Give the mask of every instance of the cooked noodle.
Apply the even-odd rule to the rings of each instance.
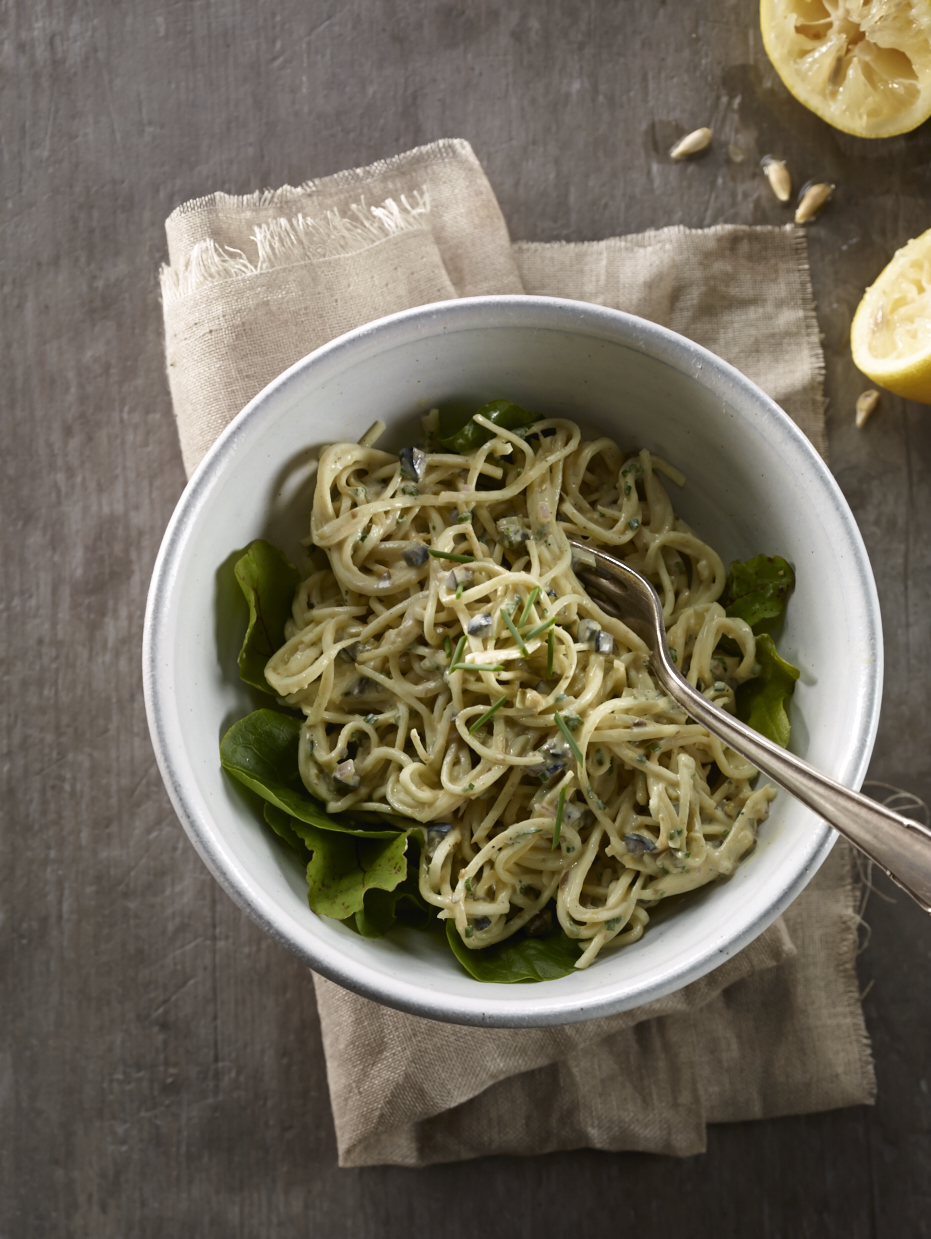
[[[333,814],[350,808],[394,812],[428,825],[419,881],[422,895],[454,923],[467,947],[484,948],[519,931],[538,932],[552,899],[563,930],[585,948],[576,966],[587,967],[606,944],[633,943],[643,934],[652,904],[730,873],[750,848],[775,791],[751,786],[757,771],[697,725],[657,686],[642,641],[589,597],[572,570],[567,534],[577,534],[620,554],[655,583],[662,599],[670,646],[684,675],[714,701],[733,710],[735,687],[756,673],[754,635],[744,621],[727,617],[718,600],[726,583],[722,559],[675,515],[660,474],[682,485],[679,471],[647,450],[626,457],[608,437],[585,442],[576,423],[561,419],[541,420],[515,434],[477,415],[492,438],[470,455],[408,452],[405,460],[369,445],[378,429],[359,444],[335,443],[321,454],[312,516],[313,570],[297,591],[284,645],[268,663],[265,676],[286,703],[305,712],[298,760],[304,784]]]

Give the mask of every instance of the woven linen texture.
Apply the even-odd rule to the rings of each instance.
[[[169,263],[162,282],[168,371],[184,459],[189,474],[234,415],[283,369],[343,332],[394,311],[453,297],[522,292],[589,301],[641,315],[693,338],[733,364],[779,402],[824,455],[823,364],[803,234],[799,229],[721,226],[697,231],[678,227],[591,243],[512,243],[491,188],[468,142],[453,139],[302,186],[237,198],[220,193],[183,205],[168,219]],[[841,842],[792,908],[745,950],[688,988],[632,1012],[565,1027],[523,1030],[474,1029],[440,1024],[385,1008],[314,976],[341,1165],[416,1165],[503,1153],[533,1153],[579,1147],[689,1155],[704,1149],[706,1124],[812,1111],[872,1101],[875,1083],[854,969],[858,922],[851,850]]]

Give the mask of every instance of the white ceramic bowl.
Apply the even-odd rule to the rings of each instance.
[[[235,659],[240,635],[224,619],[229,577],[219,571],[234,550],[263,535],[295,555],[308,526],[312,482],[308,477],[309,450],[323,442],[358,438],[377,417],[388,422],[395,446],[416,439],[420,412],[454,397],[512,399],[545,415],[568,416],[601,428],[627,448],[646,446],[681,466],[689,481],[673,498],[678,512],[729,561],[762,552],[786,556],[798,574],[780,650],[802,670],[792,708],[793,750],[848,786],[859,787],[866,771],[878,720],[882,673],[880,616],[872,573],[856,525],[838,486],[805,437],[771,400],[732,367],[690,341],[643,320],[598,306],[546,298],[501,297],[445,302],[397,314],[347,334],[299,362],[262,391],[233,421],[193,475],[170,522],[156,564],[147,607],[144,652],[145,696],[153,744],[171,800],[197,851],[227,892],[265,930],[323,975],[377,1001],[424,1016],[471,1025],[534,1026],[567,1023],[625,1010],[665,995],[709,972],[763,931],[801,891],[824,860],[837,836],[811,812],[781,793],[755,850],[731,880],[704,888],[651,924],[642,940],[564,979],[535,984],[485,985],[470,979],[433,935],[398,930],[375,942],[309,910],[302,869],[279,848],[218,763],[218,741],[225,728],[257,705],[238,678]]]

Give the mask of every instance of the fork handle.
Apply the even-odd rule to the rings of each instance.
[[[931,830],[836,782],[801,759],[762,736],[709,701],[682,676],[671,662],[654,656],[654,666],[663,687],[689,711],[689,715],[773,781],[818,814],[870,858],[927,912],[931,912]]]

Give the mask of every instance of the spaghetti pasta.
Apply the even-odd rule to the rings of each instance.
[[[728,616],[719,600],[727,577],[720,557],[674,514],[663,478],[682,485],[679,470],[646,450],[628,456],[609,438],[584,439],[575,422],[553,417],[512,432],[479,413],[473,419],[487,439],[469,454],[404,448],[398,456],[375,448],[378,426],[358,444],[331,444],[320,456],[311,523],[312,570],[297,590],[284,644],[267,663],[265,677],[286,705],[304,712],[299,751],[300,778],[331,814],[351,809],[391,812],[423,824],[420,894],[454,925],[467,948],[480,948],[542,928],[553,905],[563,931],[584,948],[576,966],[586,968],[605,946],[639,939],[657,902],[729,874],[752,846],[775,791],[752,785],[757,771],[697,725],[656,685],[644,644],[623,623],[602,610],[575,577],[567,533],[620,553],[655,584],[663,603],[669,645],[684,675],[717,703],[733,710],[736,688],[759,672],[754,634],[744,620]],[[428,435],[436,431],[435,410],[426,421]]]

